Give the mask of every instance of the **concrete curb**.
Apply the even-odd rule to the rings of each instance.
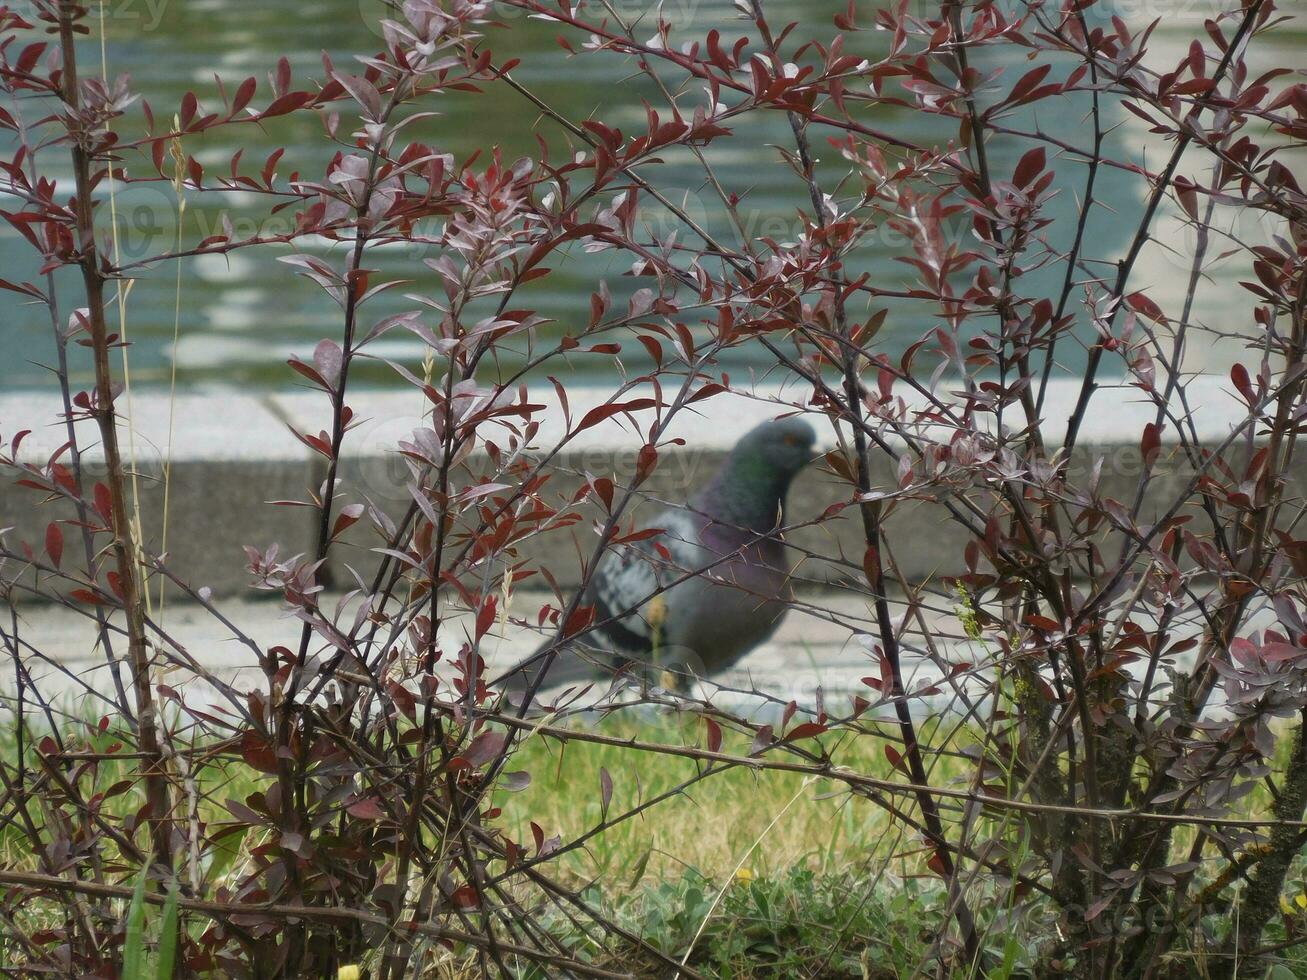
[[[220,388],[180,394],[171,409],[166,394],[139,392],[119,404],[134,422],[123,437],[124,451],[134,454],[147,546],[161,548],[164,459],[171,460],[168,549],[170,565],[182,578],[224,596],[243,592],[248,580],[241,545],[280,543],[283,555],[311,551],[314,531],[313,513],[306,508],[269,505],[273,500],[302,500],[317,490],[324,473],[323,463],[289,433],[289,424],[314,432],[330,424],[326,398],[309,392],[264,397]],[[727,393],[698,403],[678,418],[670,435],[685,438],[685,448],[667,451],[646,490],[653,498],[678,500],[713,471],[741,434],[762,420],[786,411],[781,401],[802,401],[803,388],[758,387],[753,397]],[[348,399],[360,423],[350,434],[342,481],[354,500],[362,493],[393,512],[407,506],[403,463],[392,448],[419,424],[423,402],[416,392],[360,392]],[[1071,466],[1082,473],[1099,464],[1104,495],[1131,501],[1140,470],[1139,441],[1145,424],[1153,420],[1153,405],[1134,387],[1099,390]],[[887,521],[888,540],[902,574],[915,581],[958,570],[961,557],[957,533],[941,505],[911,501],[893,510]],[[548,490],[561,498],[579,484],[585,474],[632,474],[640,440],[619,417],[582,432],[561,455]],[[0,438],[7,442],[19,429],[33,430],[23,445],[23,458],[42,462],[66,440],[57,395],[42,393],[0,395]],[[862,549],[858,523],[846,517],[792,535],[793,544],[834,560],[805,562],[801,575],[822,582],[860,565]],[[1247,411],[1224,379],[1202,375],[1189,381],[1188,397],[1200,441],[1218,443]],[[7,483],[0,497],[0,527],[11,541],[41,542],[47,521],[68,515],[53,504],[35,508],[33,494]],[[829,505],[847,499],[846,490],[814,469],[801,476],[791,496],[790,521],[813,520]],[[331,572],[338,583],[350,581],[344,565],[368,568],[376,542],[364,536],[361,523],[334,553]],[[1057,440],[1079,390],[1075,383],[1053,382],[1045,407],[1049,439]],[[531,392],[533,400],[550,406],[533,445],[551,447],[566,431],[556,395],[548,386]],[[1152,499],[1165,501],[1190,477],[1182,466],[1164,461],[1151,487]],[[548,544],[552,567],[564,585],[575,581],[577,563],[555,534]],[[567,392],[573,421],[601,402],[607,391],[581,388]],[[78,429],[90,473],[98,469],[100,459],[93,426],[79,422]],[[592,549],[593,532],[587,523],[574,526],[575,554]],[[896,478],[887,459],[876,459],[876,484],[892,488]],[[542,557],[528,545],[522,557]],[[829,427],[822,437],[833,445]]]

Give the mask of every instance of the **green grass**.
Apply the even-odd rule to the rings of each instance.
[[[841,783],[801,775],[739,767],[710,776],[647,812],[614,825],[552,863],[553,870],[582,889],[588,899],[656,948],[707,975],[725,978],[819,977],[884,978],[910,975],[929,957],[947,902],[940,880],[924,865],[929,854],[920,840],[871,802],[851,795]],[[609,819],[675,787],[701,771],[696,760],[632,751],[622,746],[558,740],[537,734],[523,743],[511,766],[533,776],[528,789],[496,796],[507,835],[530,846],[532,821],[548,836],[572,840],[602,823],[601,770],[612,778]],[[612,717],[596,728],[605,735],[682,745],[702,744],[704,724],[695,717],[671,715],[638,723]],[[834,763],[865,774],[904,781],[884,755],[883,738],[823,735],[820,742]],[[640,967],[640,975],[660,976],[658,963],[633,949],[619,965]],[[965,776],[966,767],[946,759],[937,761],[932,778],[945,782]],[[749,739],[726,732],[721,751],[747,755]],[[995,936],[990,946],[1001,961],[1005,936]]]
[[[798,865],[771,876],[732,881],[718,899],[719,882],[692,871],[675,880],[652,882],[610,905],[620,923],[644,936],[654,947],[702,973],[723,978],[853,977],[882,978],[909,976],[928,956],[932,934],[942,920],[938,901],[911,882],[906,887],[875,890],[872,881],[851,872],[822,874]],[[659,965],[647,956],[640,962],[650,976],[657,975]]]
[[[875,806],[849,795],[840,784],[795,774],[736,768],[711,776],[640,815],[616,824],[548,865],[548,871],[584,893],[588,901],[668,955],[688,958],[697,970],[720,977],[787,976],[804,960],[824,964],[822,976],[891,976],[910,973],[927,953],[944,904],[936,878],[924,868],[921,845]],[[547,836],[571,840],[602,822],[600,771],[606,769],[614,785],[607,812],[611,818],[682,783],[699,771],[696,761],[534,734],[522,740],[509,768],[531,773],[530,786],[516,794],[497,790],[493,802],[504,810],[496,825],[530,848],[534,821]],[[614,718],[597,725],[604,735],[693,746],[703,741],[703,723],[697,717],[672,715],[638,722]],[[266,784],[236,763],[205,768],[199,780],[202,817],[218,822],[227,819],[223,801],[242,798]],[[831,735],[821,740],[835,763],[890,778],[895,776],[878,739]],[[0,835],[0,858],[8,867],[36,869],[25,839],[12,826]],[[103,750],[116,739],[93,724],[71,722],[62,727],[85,749]],[[216,854],[209,884],[239,862],[239,838],[227,837],[230,852]],[[130,813],[145,801],[135,785],[105,803],[114,813]],[[97,785],[108,786],[132,775],[131,763],[103,762]],[[133,934],[161,935],[157,908],[147,907]],[[583,954],[592,955],[561,916],[551,925]],[[727,731],[722,751],[747,755],[748,739]],[[0,749],[11,758],[15,747],[10,731]],[[629,949],[619,955],[635,966],[641,953]]]
[[[736,768],[710,776],[644,814],[607,829],[583,850],[564,855],[559,866],[582,879],[601,877],[636,886],[645,878],[659,879],[692,869],[719,880],[730,877],[739,864],[761,877],[799,865],[823,873],[839,871],[856,855],[890,857],[896,846],[915,851],[881,809],[849,795],[840,784],[789,773]],[[632,751],[619,746],[557,740],[537,735],[522,743],[510,768],[530,772],[532,783],[522,793],[500,793],[495,801],[504,808],[503,827],[515,839],[531,840],[530,821],[568,841],[598,824],[601,818],[601,770],[607,770],[614,786],[608,811],[610,818],[673,788],[700,771],[696,760]],[[702,721],[667,718],[642,724],[612,718],[596,729],[605,735],[682,745],[702,744]],[[880,740],[827,737],[823,740],[837,763],[867,774],[900,779],[885,758]],[[748,754],[748,740],[727,733],[721,751]]]
[[[868,800],[852,796],[842,784],[795,774],[739,767],[709,776],[645,812],[616,823],[546,865],[546,871],[573,887],[592,905],[658,950],[708,976],[739,980],[798,976],[876,980],[911,975],[932,955],[932,942],[944,926],[946,896],[920,839]],[[533,822],[545,836],[570,841],[696,776],[701,762],[535,733],[521,741],[508,769],[531,773],[531,783],[519,792],[496,791],[492,802],[503,811],[492,823],[533,853]],[[969,892],[997,978],[1028,976],[1040,947],[1055,935],[1054,913],[1039,901],[1016,903],[1008,886],[981,878]],[[601,952],[555,909],[538,909],[555,934],[584,958],[649,977],[666,975],[666,966],[635,945]],[[640,720],[610,718],[592,727],[605,736],[680,745],[703,744],[703,722],[695,716],[673,714]],[[205,820],[225,821],[224,800],[242,798],[266,785],[236,761],[200,772],[201,815]],[[882,737],[823,735],[819,741],[834,763],[869,775],[904,780],[886,759]],[[124,908],[136,956],[156,962],[166,956],[175,928],[155,906]],[[0,830],[0,859],[7,868],[36,869],[27,841],[13,825]],[[239,837],[228,837],[207,868],[210,891],[240,863],[245,849]],[[1271,944],[1307,935],[1307,908],[1295,908],[1266,931]],[[967,778],[967,763],[937,756],[931,778],[938,786]],[[65,726],[85,748],[105,749],[115,736],[74,721]],[[132,812],[144,801],[134,784],[103,804],[116,815]],[[1277,977],[1307,976],[1307,952],[1287,950]],[[101,763],[98,789],[130,776],[130,763]],[[1307,890],[1307,866],[1298,865],[1285,885],[1289,901]],[[721,750],[747,755],[748,739],[727,731]],[[979,821],[972,839],[983,842],[1002,822],[988,814]],[[12,730],[0,735],[0,752],[12,761],[16,747]],[[1230,923],[1210,916],[1201,927],[1218,936]],[[601,772],[606,772],[613,786],[606,810],[601,801]],[[1248,800],[1249,810],[1266,809],[1261,790]],[[183,914],[182,927],[193,933],[203,923]],[[1197,958],[1185,964],[1188,975],[1205,975]],[[922,741],[945,740],[945,733],[926,732]],[[35,925],[41,911],[33,908],[22,913]],[[975,738],[964,730],[954,744]],[[130,868],[120,883],[136,880]],[[524,967],[523,976],[544,976]],[[1213,856],[1210,873],[1222,866]]]

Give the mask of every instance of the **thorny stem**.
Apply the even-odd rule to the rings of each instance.
[[[1084,192],[1072,245],[1066,259],[1066,268],[1063,283],[1056,308],[1051,319],[1053,332],[1044,354],[1044,365],[1034,409],[1036,418],[1041,415],[1053,367],[1058,337],[1057,324],[1062,320],[1073,289],[1075,276],[1087,227],[1095,206],[1094,190],[1102,154],[1101,150],[1104,136],[1102,126],[1097,62],[1083,10],[1077,7],[1075,15],[1088,49],[1086,60],[1090,77],[1091,115],[1093,127],[1093,146],[1088,161]]]
[[[888,604],[882,562],[881,519],[871,480],[866,437],[862,429],[862,398],[856,360],[847,345],[842,358],[844,397],[843,410],[851,419],[858,498],[866,547],[865,565],[869,588],[873,596],[882,648],[891,668],[895,709],[903,742],[903,751],[915,783],[928,784],[922,753],[904,684],[898,642]],[[789,112],[788,117],[813,210],[813,221],[821,230],[826,228],[825,207],[803,121],[797,113]],[[940,863],[943,876],[954,886],[957,881],[952,857],[934,798],[923,792],[917,798],[927,832]],[[970,908],[961,896],[955,896],[955,912],[969,962],[980,965],[981,950]],[[844,303],[843,274],[841,270],[834,275],[834,307],[837,335],[847,340],[850,336]],[[750,0],[753,18],[774,63],[780,64],[780,55],[765,18],[760,0]]]
[[[53,270],[45,274],[45,300],[50,319],[51,331],[55,342],[57,362],[55,372],[58,380],[73,479],[73,501],[81,526],[81,537],[88,576],[94,578],[98,563],[84,491],[84,476],[81,447],[76,429],[76,420],[70,387],[67,342],[67,337],[61,326],[58,300]],[[98,604],[94,609],[101,649],[112,678],[119,704],[130,709],[118,661],[114,655],[108,617]],[[28,133],[25,118],[21,111],[10,112],[22,143],[28,143]],[[29,181],[35,183],[39,174],[36,149],[28,153]],[[127,709],[126,715],[130,725],[135,726],[134,715]]]
[[[1102,325],[1103,334],[1110,336],[1136,262],[1151,233],[1153,221],[1160,203],[1171,186],[1178,165],[1193,136],[1187,131],[1180,135],[1163,171],[1157,177],[1145,206],[1135,234],[1125,256],[1119,263],[1117,277],[1109,298],[1110,308]],[[1080,428],[1086,416],[1090,399],[1097,387],[1096,378],[1106,347],[1101,343],[1096,343],[1090,349],[1077,401],[1068,420],[1064,449],[1068,457],[1076,443]],[[1264,0],[1253,0],[1245,9],[1240,25],[1210,77],[1215,84],[1221,80],[1241,51],[1244,41],[1260,14]],[[1201,106],[1207,104],[1216,88],[1214,83],[1212,88],[1198,99]]]
[[[159,739],[151,679],[150,657],[145,632],[145,603],[135,558],[136,550],[126,499],[126,476],[119,448],[114,400],[117,393],[109,358],[110,342],[105,314],[104,281],[96,245],[92,192],[93,183],[91,147],[95,136],[84,128],[76,64],[75,33],[80,7],[72,0],[59,0],[58,24],[62,62],[62,95],[74,127],[70,146],[76,191],[75,210],[80,266],[87,303],[86,326],[90,334],[95,372],[95,397],[92,412],[98,425],[105,461],[112,516],[112,550],[115,561],[119,596],[126,616],[128,656],[131,665],[139,743],[147,757],[143,766],[154,860],[167,869],[172,869],[172,804],[166,765]]]

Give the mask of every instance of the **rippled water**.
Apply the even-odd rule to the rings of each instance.
[[[285,358],[308,353],[320,337],[339,335],[339,312],[320,292],[263,249],[189,260],[181,266],[177,345],[173,344],[178,285],[176,266],[154,267],[132,282],[126,305],[134,384],[166,383],[175,357],[179,383],[226,382],[255,387],[283,385],[291,378]],[[297,81],[323,77],[322,52],[347,65],[352,54],[379,46],[369,28],[380,8],[376,0],[322,0],[310,5],[271,4],[265,0],[106,0],[104,52],[110,76],[126,72],[160,117],[173,112],[187,89],[216,106],[214,74],[223,77],[229,92],[248,74],[260,77],[261,99],[268,89],[267,71],[283,53],[291,60]],[[661,96],[630,62],[606,55],[571,58],[554,42],[557,28],[505,10],[508,29],[489,31],[496,59],[523,58],[514,77],[572,120],[593,114],[630,131],[643,127],[642,97],[658,105]],[[750,116],[708,154],[727,186],[746,193],[742,210],[750,235],[793,238],[796,208],[807,206],[806,190],[769,144],[790,145],[786,120],[776,113]],[[509,156],[535,152],[537,131],[560,153],[565,144],[561,130],[507,86],[491,86],[482,95],[450,94],[437,100],[438,118],[410,132],[460,159],[496,143]],[[620,293],[627,261],[611,252],[587,257],[576,251],[549,277],[523,291],[519,301],[554,319],[553,331],[576,329],[588,319],[588,297],[603,277]],[[7,387],[46,384],[53,351],[46,312],[5,295],[0,360],[0,383]],[[136,186],[119,189],[115,198],[122,258],[127,260],[171,249],[176,237],[176,201],[169,188]],[[247,172],[277,146],[288,148],[278,172],[318,173],[330,152],[315,118],[307,115],[239,129]],[[1087,254],[1109,266],[1122,252],[1145,189],[1138,180],[1109,169],[1099,174],[1103,205],[1091,214]],[[217,228],[224,211],[239,235],[272,228],[250,195],[188,194],[182,240],[193,243]],[[735,234],[713,205],[698,165],[688,154],[672,151],[656,173],[659,187],[729,242]],[[914,270],[897,260],[911,252],[906,242],[887,230],[873,236],[849,264],[888,288],[910,284]],[[714,25],[730,38],[744,32],[728,0],[678,0],[663,7],[682,38],[701,37]],[[868,122],[919,143],[942,143],[956,131],[950,121],[888,107],[866,108]],[[800,21],[796,36],[832,38],[831,16],[846,4],[809,1],[767,4],[774,22]],[[1041,103],[1037,114],[1021,120],[1088,147],[1085,102]],[[413,278],[415,290],[435,291],[435,278],[411,248],[375,252],[370,264],[387,277]],[[879,342],[896,352],[931,326],[922,304],[893,309]],[[229,128],[185,142],[210,172],[227,170],[237,131]],[[32,278],[36,269],[24,244],[7,227],[0,230],[0,259],[6,279]],[[1076,208],[1085,175],[1081,162],[1058,163],[1060,195],[1052,210],[1065,218]],[[1178,58],[1200,21],[1189,0],[1186,15],[1163,24],[1161,45]],[[1141,159],[1141,129],[1127,116],[1106,140],[1107,154]],[[1007,84],[1023,69],[1024,49],[983,48],[977,68],[1010,67]],[[998,137],[989,146],[994,172],[1007,174],[1028,144]],[[412,363],[421,357],[420,347],[394,333],[372,347],[372,353]],[[864,30],[845,39],[851,51],[873,57],[884,50],[885,34]],[[1055,295],[1064,270],[1054,262],[1024,288]],[[373,318],[415,306],[397,289],[370,307]],[[736,373],[767,363],[747,346],[730,354],[729,365]],[[91,39],[83,47],[83,74],[99,73],[100,47]],[[376,363],[358,371],[363,383],[388,384],[390,370]],[[1075,222],[1058,221],[1050,238],[1055,249],[1068,246]],[[843,174],[833,152],[821,171],[829,188]],[[46,170],[66,181],[67,165],[53,153],[46,153]],[[143,121],[135,107],[121,126],[127,137],[139,132]],[[605,367],[595,358],[572,365],[578,373]],[[1080,352],[1065,344],[1065,360],[1074,366]],[[1176,278],[1163,262],[1154,279]],[[628,2],[622,9],[633,15],[645,6]],[[127,158],[128,170],[143,173],[139,162]],[[64,287],[67,307],[76,292]],[[627,351],[634,367],[642,355]]]

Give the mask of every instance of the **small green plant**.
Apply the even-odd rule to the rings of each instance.
[[[615,916],[653,946],[678,961],[693,942],[687,966],[704,976],[744,980],[798,976],[879,980],[910,975],[929,956],[932,936],[943,922],[944,894],[937,885],[921,889],[912,884],[871,889],[867,877],[853,872],[825,873],[798,865],[773,876],[736,875],[720,902],[714,904],[719,882],[692,868],[678,879],[661,881],[623,898],[605,900]],[[648,964],[648,973],[641,972],[639,952],[633,949],[627,967],[635,967],[637,975],[656,975],[655,964]],[[604,899],[595,889],[595,900]]]
[[[153,978],[157,980],[171,980],[175,971],[179,924],[178,889],[175,880],[170,884],[164,904],[155,953],[151,955],[148,951],[149,943],[146,936],[148,868],[143,867],[137,879],[127,917],[122,965],[122,977],[126,980]]]

